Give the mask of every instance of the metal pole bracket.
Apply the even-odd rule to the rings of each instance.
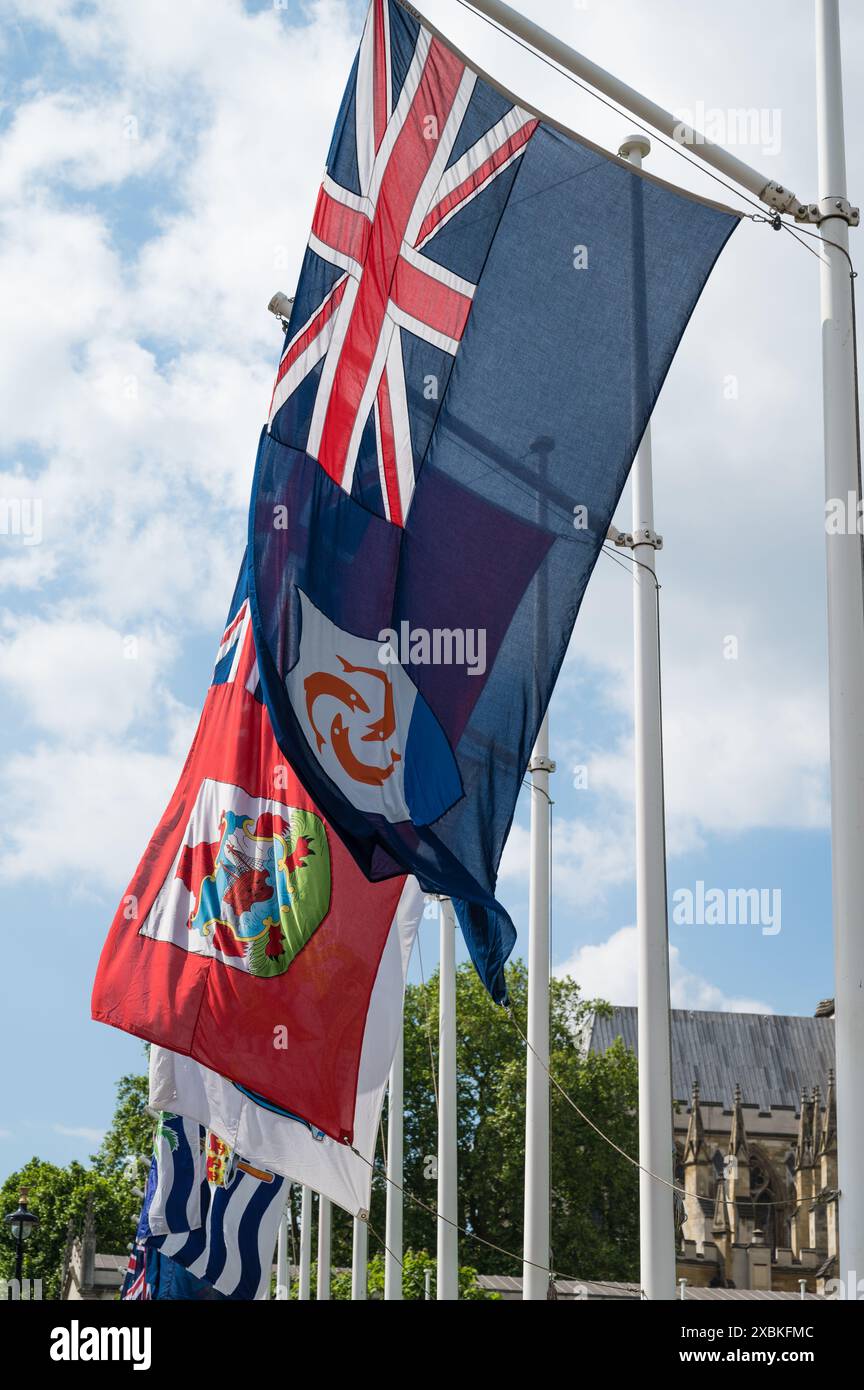
[[[650,528],[645,527],[631,533],[618,532],[613,538],[615,546],[632,549],[642,545],[649,545],[656,551],[663,548],[663,537]]]
[[[831,218],[842,218],[851,227],[856,227],[860,225],[860,208],[851,205],[848,199],[844,197],[827,197],[816,203],[805,205],[796,214],[796,221],[811,223],[817,225]]]
[[[539,755],[534,754],[528,764],[528,772],[545,772],[550,774],[555,772],[557,768],[556,762],[547,756]]]
[[[797,220],[806,220],[804,215],[807,211],[807,205],[803,204],[792,191],[771,180],[760,192],[759,197],[764,203],[782,213],[788,212],[794,214]]]

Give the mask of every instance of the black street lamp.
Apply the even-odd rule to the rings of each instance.
[[[28,1188],[23,1188],[20,1194],[18,1207],[14,1212],[7,1214],[4,1218],[16,1243],[16,1256],[15,1277],[20,1294],[23,1275],[23,1260],[24,1244],[38,1223],[38,1217],[29,1211],[27,1207],[27,1198]],[[12,1299],[12,1292],[11,1287],[7,1296]]]

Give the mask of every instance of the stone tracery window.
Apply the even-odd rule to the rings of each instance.
[[[788,1191],[788,1185],[778,1173],[775,1165],[761,1147],[750,1144],[750,1191],[751,1195],[748,1214],[755,1229],[761,1229],[766,1244],[774,1251],[780,1246],[788,1246],[790,1242],[791,1203]]]

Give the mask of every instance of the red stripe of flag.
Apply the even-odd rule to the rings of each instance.
[[[344,294],[347,283],[347,276],[339,283],[306,329],[298,337],[284,355],[280,363],[274,388],[274,392],[287,371],[319,334],[329,319],[338,307]]]
[[[538,123],[534,120],[528,122],[517,131],[478,168],[474,171],[456,188],[445,196],[427,215],[422,225],[415,243],[418,247],[448,213],[477,189],[508,159],[527,143]]]
[[[396,458],[396,452],[387,372],[385,367],[377,392],[380,444],[391,522],[401,526],[403,522]]]
[[[375,6],[374,63],[374,94],[373,98],[374,120],[374,137],[376,154],[380,147],[386,128],[389,117],[387,98],[387,66],[389,62],[385,39],[384,6],[389,0],[376,0]]]
[[[347,206],[333,197],[322,187],[319,193],[312,225],[312,233],[328,247],[350,257],[362,265],[368,245],[371,229],[369,218],[365,214]]]
[[[455,99],[464,70],[463,64],[437,40],[433,40],[414,100],[383,175],[365,265],[332,386],[318,453],[319,462],[332,479],[341,485],[349,443],[382,329],[394,269],[411,212],[437,147],[437,141],[424,138],[428,117],[434,116],[441,131]]]
[[[426,325],[455,340],[460,341],[471,307],[472,299],[427,274],[400,256],[394,274],[390,297],[396,305]]]
[[[220,647],[224,646],[238,625],[242,623],[246,614],[247,604],[244,600],[234,618],[225,630],[220,643]]]

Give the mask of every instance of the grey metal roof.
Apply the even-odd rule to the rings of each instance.
[[[636,1300],[641,1298],[639,1284],[594,1280],[576,1281],[559,1278],[556,1282],[556,1289],[560,1297],[567,1298],[587,1297],[591,1301],[601,1299]],[[801,1300],[801,1294],[785,1291],[747,1290],[692,1287],[688,1285],[685,1291],[685,1301],[750,1301]],[[522,1279],[514,1276],[478,1275],[477,1284],[485,1290],[506,1295],[522,1296]],[[815,1294],[805,1293],[804,1300],[825,1301]]]
[[[672,1009],[672,1075],[674,1099],[689,1104],[694,1079],[699,1083],[701,1101],[730,1107],[735,1085],[741,1085],[743,1103],[764,1110],[783,1108],[799,1109],[801,1090],[819,1084],[824,1101],[829,1070],[834,1064],[834,1020],[825,1018]],[[593,1052],[603,1052],[619,1035],[627,1046],[638,1053],[636,1007],[614,1007],[610,1017],[594,1017],[588,1049]]]
[[[580,1281],[565,1279],[555,1279],[555,1287],[559,1297],[574,1299],[587,1298],[591,1300],[608,1299],[620,1300],[625,1299],[639,1300],[641,1296],[639,1285],[634,1283],[625,1283],[595,1280]],[[489,1275],[477,1275],[477,1285],[486,1291],[499,1293],[503,1296],[522,1297],[522,1278],[517,1276]]]
[[[802,1294],[788,1291],[708,1288],[692,1287],[688,1286],[685,1291],[685,1301],[712,1301],[716,1300],[727,1301],[770,1301],[783,1300],[802,1301]],[[826,1301],[822,1296],[806,1292],[803,1296],[803,1301]]]

